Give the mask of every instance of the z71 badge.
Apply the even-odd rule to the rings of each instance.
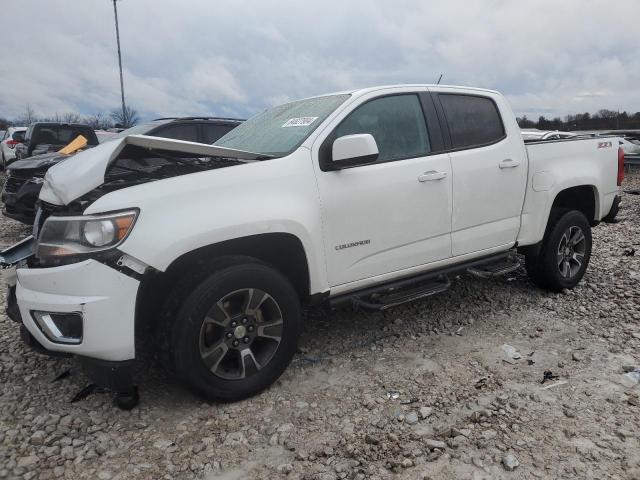
[[[612,142],[610,141],[606,141],[608,142],[598,142],[597,148],[599,149],[602,148],[611,148],[612,146]]]

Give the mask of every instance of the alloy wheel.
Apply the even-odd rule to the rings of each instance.
[[[280,307],[273,297],[262,290],[247,288],[229,293],[214,304],[205,317],[201,328],[199,343],[200,355],[207,369],[216,376],[228,380],[240,380],[248,377],[265,367],[273,357],[282,339],[283,327],[283,317]]]
[[[571,226],[564,231],[559,243],[557,251],[557,263],[558,269],[562,277],[569,279],[575,276],[580,270],[584,260],[586,249],[586,239],[584,233],[580,227],[576,226]]]

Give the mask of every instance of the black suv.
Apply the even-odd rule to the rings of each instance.
[[[94,146],[99,144],[98,139],[94,131],[90,126],[82,124],[51,122],[37,122],[30,125],[26,132],[23,143],[16,146],[16,160],[18,160],[48,152],[56,151],[68,144],[80,135],[85,137],[89,146]]]
[[[42,184],[44,176],[49,168],[70,156],[55,152],[34,156],[12,163],[7,169],[7,176],[2,194],[2,201],[4,205],[2,213],[6,216],[24,223],[31,224],[35,218],[36,204]],[[175,139],[209,144],[213,143],[240,124],[244,120],[221,118],[197,117],[187,117],[185,118],[163,118],[129,128],[103,141],[108,142],[135,134]]]
[[[207,144],[213,143],[244,121],[245,120],[211,117],[182,117],[180,118],[160,118],[147,123],[137,125],[121,132],[112,137],[108,138],[107,141],[135,134],[189,141]]]

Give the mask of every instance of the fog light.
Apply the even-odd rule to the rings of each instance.
[[[80,344],[82,340],[83,328],[83,319],[82,314],[76,312],[64,313],[60,313],[36,311],[31,311],[32,315],[40,329],[47,338],[54,343],[73,344]]]

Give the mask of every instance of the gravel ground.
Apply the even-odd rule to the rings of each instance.
[[[69,400],[88,382],[72,360],[42,357],[26,349],[19,341],[17,325],[0,315],[0,478],[58,478],[117,479],[199,478],[210,479],[275,478],[325,480],[379,478],[419,479],[550,478],[640,479],[640,386],[624,372],[627,367],[640,367],[640,196],[625,195],[619,223],[594,229],[594,253],[585,279],[575,291],[554,295],[534,288],[523,271],[492,281],[464,277],[456,279],[450,292],[382,314],[348,311],[309,311],[299,352],[290,368],[274,386],[256,398],[229,405],[208,404],[187,392],[153,362],[141,365],[141,404],[129,413],[113,408],[109,394],[97,393],[72,405]],[[0,220],[0,245],[9,245],[28,232],[23,227],[4,218]],[[640,188],[640,173],[626,178],[625,188]],[[53,378],[70,367],[72,375],[54,383]],[[559,377],[541,385],[544,370]],[[507,356],[505,345],[517,351]]]

